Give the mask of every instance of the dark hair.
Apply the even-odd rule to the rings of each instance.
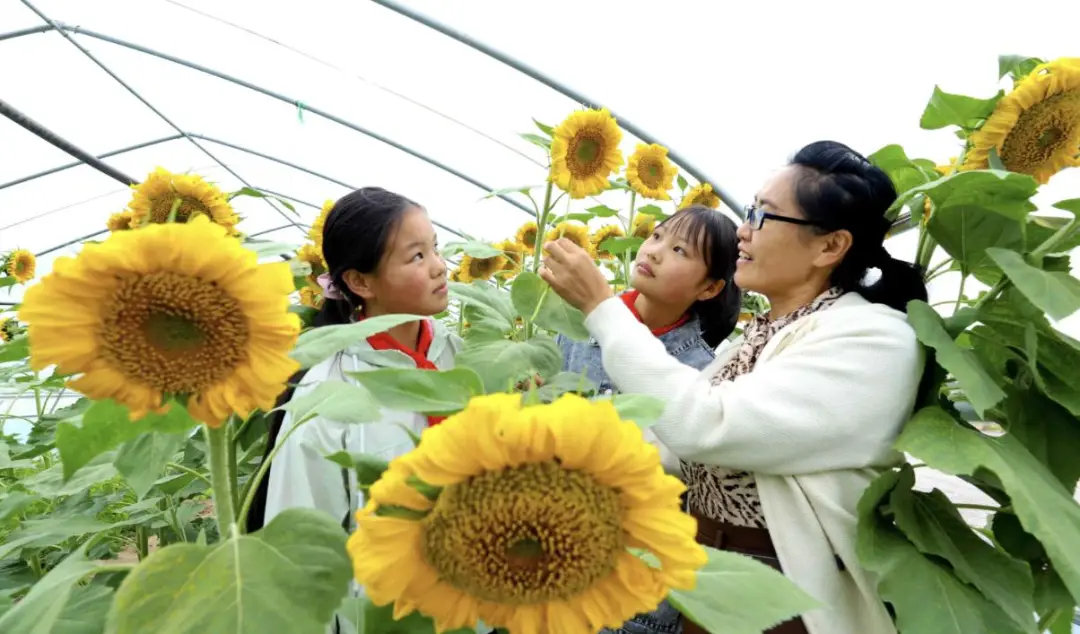
[[[737,225],[721,212],[703,205],[693,205],[679,211],[661,223],[680,233],[688,240],[697,244],[707,267],[707,278],[716,281],[723,280],[725,284],[721,292],[711,299],[695,302],[691,307],[691,312],[698,318],[705,342],[715,349],[734,331],[742,305],[742,293],[734,281],[738,250]]]
[[[420,206],[406,197],[377,187],[366,187],[354,191],[339,199],[327,215],[323,230],[323,255],[328,267],[328,272],[336,288],[345,298],[340,300],[324,298],[322,307],[313,324],[319,326],[350,323],[354,313],[362,304],[361,298],[348,289],[342,277],[347,270],[355,270],[361,273],[373,273],[384,255],[390,239],[399,225],[406,209]]]
[[[388,243],[407,209],[418,204],[398,194],[376,187],[366,187],[351,192],[336,202],[325,219],[323,231],[323,255],[335,287],[345,298],[340,300],[323,299],[323,304],[314,321],[314,327],[349,323],[356,309],[362,305],[361,298],[350,291],[344,283],[343,276],[346,271],[354,269],[362,273],[370,273],[375,271],[385,252]],[[277,409],[290,400],[308,370],[302,369],[289,378],[286,389],[277,398],[273,410],[266,415],[268,430],[267,444],[262,461],[268,460],[279,435],[285,412]],[[264,524],[269,481],[268,473],[257,486],[246,520],[246,531],[250,533],[261,529]]]
[[[853,238],[852,245],[843,260],[832,273],[831,282],[845,291],[855,291],[871,302],[883,304],[904,312],[908,302],[915,299],[927,301],[927,293],[922,270],[915,264],[893,258],[884,247],[884,241],[891,224],[884,214],[897,199],[897,192],[888,175],[861,155],[845,145],[832,141],[819,141],[805,146],[791,159],[790,164],[802,168],[795,189],[796,200],[806,218],[817,223],[816,230],[823,233],[844,229],[850,232]],[[868,285],[862,284],[868,270],[877,268],[881,277]]]

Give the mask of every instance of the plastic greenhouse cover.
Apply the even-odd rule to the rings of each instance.
[[[293,101],[283,102],[189,68],[80,33],[71,36],[205,150],[182,137],[104,159],[138,181],[157,166],[200,173],[230,191],[248,185],[292,198],[296,213],[251,197],[235,200],[245,233],[298,245],[321,203],[362,185],[380,185],[424,203],[435,220],[479,239],[502,240],[529,218],[524,211],[445,171],[305,109],[316,107],[422,153],[493,189],[543,183],[545,154],[518,135],[533,130],[532,118],[554,125],[578,104],[531,77],[376,3],[323,0],[293,3],[246,0],[30,0],[47,18],[161,51],[282,94]],[[401,3],[506,53],[632,121],[685,158],[742,202],[749,202],[767,174],[807,141],[838,139],[868,154],[889,143],[901,143],[910,155],[945,161],[959,150],[951,132],[920,130],[918,119],[935,83],[950,91],[987,97],[1004,85],[997,78],[997,54],[1010,53],[1053,57],[1072,54],[1075,0],[1041,3],[1037,28],[1016,28],[1018,20],[1002,21],[1006,4],[915,0],[875,7],[855,1],[723,3],[677,0],[665,4],[609,1],[447,2],[431,0]],[[3,34],[46,24],[21,0],[0,0],[0,98],[95,156],[179,133],[56,31],[47,31],[4,40]],[[124,208],[129,196],[126,186],[84,165],[7,187],[3,184],[74,161],[71,157],[5,118],[0,118],[0,251],[21,247],[40,253],[38,275],[45,274],[56,257],[76,252],[79,246],[55,247],[103,229],[109,215]],[[1042,206],[1077,195],[1080,169],[1057,175],[1035,200]],[[912,257],[915,235],[908,233],[889,240],[894,256]],[[931,300],[956,296],[956,278],[935,280]],[[303,167],[329,180],[230,146],[241,147]],[[1080,317],[1058,324],[1073,334],[1080,332]],[[17,286],[2,302],[18,301],[23,288]],[[623,147],[631,152],[637,139],[626,133]]]

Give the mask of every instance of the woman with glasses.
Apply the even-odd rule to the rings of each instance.
[[[748,555],[779,569],[824,606],[773,628],[770,633],[881,634],[896,632],[889,612],[877,595],[873,578],[860,566],[855,551],[858,500],[877,474],[904,459],[892,446],[913,409],[923,366],[920,347],[905,315],[907,302],[928,296],[920,269],[890,256],[883,245],[890,224],[884,214],[898,196],[888,176],[856,152],[837,142],[823,141],[806,146],[761,188],[739,231],[739,254],[734,281],[740,288],[766,295],[771,311],[748,322],[742,337],[718,348],[716,361],[700,372],[675,361],[612,293],[587,254],[565,240],[548,243],[542,275],[559,295],[586,314],[586,325],[601,347],[604,369],[621,392],[651,395],[668,401],[662,419],[650,429],[680,459],[688,509],[698,520],[698,542]],[[690,634],[704,630],[684,618],[683,632]]]

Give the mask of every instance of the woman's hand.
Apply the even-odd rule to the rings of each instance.
[[[583,312],[586,316],[602,302],[612,296],[613,292],[603,274],[586,251],[565,237],[543,245],[546,255],[538,273],[562,299]]]

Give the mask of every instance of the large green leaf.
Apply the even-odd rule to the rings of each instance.
[[[1080,596],[1080,507],[1073,498],[1073,491],[1067,490],[1049,468],[1037,460],[1017,439],[1009,435],[993,438],[959,424],[941,408],[927,408],[919,411],[906,427],[898,440],[897,447],[924,461],[934,468],[953,474],[973,475],[980,467],[988,469],[1000,479],[1025,530],[1039,539],[1065,583],[1074,596]]]
[[[756,634],[805,612],[823,606],[777,570],[746,556],[707,547],[708,561],[698,572],[696,587],[690,591],[672,590],[668,599],[681,613],[708,631],[729,634]]]
[[[306,331],[301,334],[290,356],[297,361],[305,368],[311,367],[356,343],[362,342],[371,336],[409,322],[427,319],[427,317],[413,315],[398,314],[373,317],[351,324],[326,326]]]
[[[434,624],[432,620],[415,611],[398,620],[393,619],[394,605],[390,604],[380,607],[375,605],[365,597],[350,597],[344,601],[338,612],[356,628],[356,634],[435,634]],[[447,631],[443,634],[474,634],[479,631],[484,634],[489,630],[477,630],[473,628],[463,628]]]
[[[379,404],[389,409],[424,413],[445,414],[463,410],[472,397],[484,393],[484,386],[476,372],[464,367],[438,371],[417,369],[385,369],[347,373],[368,390]]]
[[[456,364],[460,367],[470,368],[481,377],[486,393],[505,391],[511,388],[519,382],[538,373],[542,376],[550,376],[556,374],[562,366],[562,356],[559,347],[552,338],[543,335],[536,335],[530,340],[521,342],[502,339],[471,342],[456,356]]]
[[[513,325],[516,315],[509,295],[490,284],[482,282],[467,284],[452,281],[449,285],[450,293],[470,306],[474,306],[488,315],[509,325]]]
[[[992,113],[997,102],[1003,94],[1003,90],[990,99],[977,99],[963,95],[947,93],[936,86],[920,120],[920,125],[923,129],[932,130],[940,129],[952,125],[967,129],[975,128],[979,121],[985,119]]]
[[[280,408],[291,413],[295,421],[304,420],[311,416],[320,416],[327,419],[343,423],[366,423],[378,420],[380,413],[379,407],[372,394],[364,388],[342,381],[326,381],[318,384],[310,391],[290,400]]]
[[[1011,389],[1006,404],[1009,434],[1023,444],[1034,457],[1047,466],[1067,490],[1074,490],[1080,477],[1080,427],[1075,418],[1064,408],[1033,389],[1023,390]]]
[[[363,488],[368,488],[378,481],[389,465],[388,461],[373,455],[360,453],[354,453],[343,451],[339,451],[324,457],[329,460],[347,469],[353,469],[356,473],[358,485]]]
[[[613,403],[621,418],[625,420],[631,420],[640,428],[644,429],[656,423],[662,414],[666,404],[664,400],[654,397],[637,394],[617,394],[612,399]]]
[[[535,314],[534,324],[579,341],[588,340],[590,335],[584,324],[584,316],[581,312],[567,303],[560,297],[535,273],[522,272],[514,282],[511,291],[511,299],[518,315],[529,320]]]
[[[0,560],[25,548],[40,548],[56,545],[72,537],[91,535],[118,528],[147,523],[161,515],[163,511],[153,509],[135,512],[121,520],[114,522],[107,522],[83,514],[69,513],[65,514],[61,513],[39,519],[27,520],[23,522],[19,529],[7,535],[0,545]]]
[[[189,437],[181,434],[168,434],[156,432],[139,436],[126,442],[117,453],[114,463],[118,472],[123,475],[138,499],[142,499],[149,491],[165,469],[166,465],[186,443]]]
[[[153,432],[182,434],[190,431],[197,424],[184,407],[175,402],[169,404],[168,411],[164,414],[151,413],[134,422],[129,419],[129,409],[111,400],[96,401],[82,416],[81,425],[66,421],[59,423],[56,433],[56,444],[63,462],[65,480],[104,451],[109,451],[142,434]]]
[[[113,464],[115,452],[110,451],[99,455],[92,459],[71,477],[65,477],[65,464],[56,464],[51,467],[26,478],[20,482],[23,487],[42,496],[53,497],[77,494],[92,486],[108,480],[116,476],[117,472]]]
[[[941,316],[923,301],[911,301],[908,306],[908,320],[922,343],[935,350],[937,362],[954,376],[959,381],[972,405],[981,416],[1006,396],[994,377],[989,374],[973,351],[960,347],[946,330]]]
[[[974,533],[944,493],[936,489],[930,493],[912,491],[915,481],[914,470],[907,465],[901,470],[899,481],[890,498],[890,504],[897,525],[924,555],[940,557],[950,563],[960,580],[975,587],[1012,618],[1014,630],[1035,634],[1033,594],[1034,590],[1030,569],[1027,564],[1011,557],[982,539]]]
[[[20,335],[7,342],[0,344],[0,362],[9,362],[27,358],[29,355],[29,338],[25,335]]]
[[[998,59],[999,69],[999,79],[1007,75],[1011,75],[1014,80],[1019,80],[1027,75],[1038,65],[1044,63],[1040,58],[1030,57],[1019,55],[999,55]]]
[[[1023,631],[1009,625],[1010,621],[1002,611],[973,587],[962,582],[949,567],[924,556],[880,509],[890,498],[900,479],[900,471],[888,471],[876,479],[862,496],[858,505],[857,553],[861,564],[877,575],[878,593],[896,609],[898,630],[905,633],[968,634],[975,632],[995,632],[1003,634]]]
[[[588,377],[583,374],[571,372],[560,372],[546,380],[542,386],[537,390],[541,402],[552,402],[565,393],[570,392],[583,394],[596,391],[597,387]]]
[[[895,186],[897,193],[901,194],[912,188],[934,180],[921,168],[908,158],[903,148],[899,145],[893,144],[884,147],[868,157],[872,163],[887,173]]]
[[[986,253],[999,266],[1009,279],[1031,302],[1044,311],[1053,319],[1060,320],[1068,317],[1080,309],[1080,281],[1067,272],[1047,272],[1028,264],[1020,254],[1012,250],[997,248],[989,248]]]
[[[287,509],[257,533],[230,537],[211,547],[188,543],[171,545],[154,552],[129,574],[121,585],[109,613],[107,634],[202,634],[213,632],[236,634],[261,634],[275,632],[322,634],[346,591],[353,572],[345,548],[346,536],[337,521],[326,514],[308,509]]]
[[[456,255],[462,253],[478,258],[489,258],[504,254],[503,251],[487,243],[476,241],[453,241],[448,243],[442,248],[442,257],[451,257]]]
[[[85,544],[69,555],[34,585],[26,596],[19,601],[12,609],[0,616],[0,632],[7,634],[75,634],[94,630],[77,627],[79,622],[71,623],[71,613],[66,610],[68,603],[74,599],[86,598],[82,593],[76,594],[76,583],[97,569],[98,563],[87,560]],[[93,615],[91,611],[86,620]],[[96,631],[100,631],[99,623]]]

